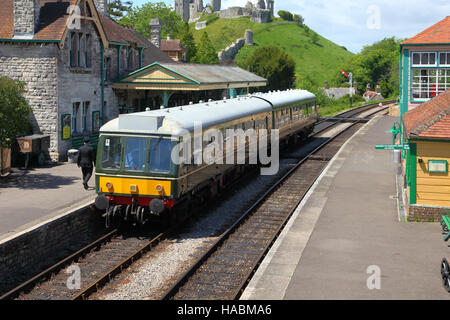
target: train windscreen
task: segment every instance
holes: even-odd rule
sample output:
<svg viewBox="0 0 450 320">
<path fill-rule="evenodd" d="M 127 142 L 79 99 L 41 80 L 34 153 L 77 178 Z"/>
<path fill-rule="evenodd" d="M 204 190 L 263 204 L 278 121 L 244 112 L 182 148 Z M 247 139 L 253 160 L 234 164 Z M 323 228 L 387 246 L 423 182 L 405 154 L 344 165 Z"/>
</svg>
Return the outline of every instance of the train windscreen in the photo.
<svg viewBox="0 0 450 320">
<path fill-rule="evenodd" d="M 150 172 L 159 173 L 169 173 L 171 165 L 171 159 L 172 143 L 169 139 L 156 138 L 152 138 L 150 146 Z"/>
<path fill-rule="evenodd" d="M 122 154 L 121 138 L 117 136 L 105 136 L 101 141 L 102 145 L 102 152 L 101 165 L 102 169 L 115 170 L 119 170 L 121 166 L 121 152 Z"/>
<path fill-rule="evenodd" d="M 146 166 L 145 167 L 145 162 L 147 150 L 147 138 L 131 137 L 126 138 L 125 151 L 125 157 L 124 166 L 125 170 L 130 171 L 144 171 Z"/>
</svg>

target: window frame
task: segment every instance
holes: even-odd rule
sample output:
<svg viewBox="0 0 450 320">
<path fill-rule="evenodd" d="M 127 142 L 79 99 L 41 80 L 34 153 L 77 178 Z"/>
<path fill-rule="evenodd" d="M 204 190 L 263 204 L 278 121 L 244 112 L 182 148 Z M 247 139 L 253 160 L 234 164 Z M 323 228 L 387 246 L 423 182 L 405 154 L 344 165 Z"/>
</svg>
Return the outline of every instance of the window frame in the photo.
<svg viewBox="0 0 450 320">
<path fill-rule="evenodd" d="M 414 67 L 437 67 L 438 60 L 438 56 L 436 51 L 411 51 L 411 66 Z M 434 64 L 422 64 L 422 55 L 425 54 L 429 54 L 427 55 L 434 54 Z M 414 61 L 414 55 L 415 55 L 418 54 L 420 55 L 420 60 L 419 64 L 415 64 Z M 428 61 L 430 60 L 428 57 Z"/>
</svg>

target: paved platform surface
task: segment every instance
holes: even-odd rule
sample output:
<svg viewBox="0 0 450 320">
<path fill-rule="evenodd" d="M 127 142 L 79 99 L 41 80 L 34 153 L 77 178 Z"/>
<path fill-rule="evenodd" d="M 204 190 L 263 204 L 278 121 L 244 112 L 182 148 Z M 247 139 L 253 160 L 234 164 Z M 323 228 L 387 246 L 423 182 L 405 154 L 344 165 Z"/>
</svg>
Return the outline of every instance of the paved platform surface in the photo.
<svg viewBox="0 0 450 320">
<path fill-rule="evenodd" d="M 0 178 L 0 241 L 7 239 L 43 222 L 87 204 L 95 199 L 96 194 L 94 188 L 95 183 L 94 174 L 90 179 L 89 184 L 90 188 L 86 191 L 82 184 L 82 176 L 81 169 L 74 163 L 61 163 L 59 164 L 26 170 L 22 170 L 18 168 L 13 168 L 13 172 L 7 177 Z"/>
<path fill-rule="evenodd" d="M 396 118 L 380 115 L 368 123 L 346 143 L 318 180 L 297 209 L 293 217 L 250 282 L 241 299 L 245 300 L 268 299 L 276 300 L 283 299 L 293 300 L 310 299 L 354 299 L 449 299 L 450 295 L 443 289 L 440 272 L 440 262 L 443 257 L 450 256 L 450 249 L 443 240 L 439 223 L 400 222 L 396 199 L 397 191 L 396 174 L 398 167 L 393 161 L 393 151 L 375 150 L 375 144 L 390 144 L 393 136 L 388 132 Z"/>
</svg>

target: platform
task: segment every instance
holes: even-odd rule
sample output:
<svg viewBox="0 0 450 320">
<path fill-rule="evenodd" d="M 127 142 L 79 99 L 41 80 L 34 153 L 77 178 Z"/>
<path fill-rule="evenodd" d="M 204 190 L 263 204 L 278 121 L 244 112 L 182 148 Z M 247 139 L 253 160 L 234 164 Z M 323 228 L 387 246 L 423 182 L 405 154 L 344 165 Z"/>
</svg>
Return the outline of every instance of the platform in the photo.
<svg viewBox="0 0 450 320">
<path fill-rule="evenodd" d="M 393 151 L 375 149 L 375 144 L 392 143 L 392 135 L 388 131 L 398 118 L 386 116 L 377 116 L 357 132 L 341 149 L 324 171 L 298 207 L 292 218 L 264 260 L 241 297 L 242 300 L 272 300 L 333 299 L 337 300 L 396 299 L 449 299 L 450 295 L 443 289 L 440 271 L 441 258 L 450 256 L 450 249 L 443 240 L 439 223 L 400 222 L 397 201 L 397 165 L 393 160 Z"/>
<path fill-rule="evenodd" d="M 20 234 L 31 228 L 35 227 L 57 217 L 74 211 L 80 207 L 84 206 L 93 201 L 96 195 L 94 187 L 95 183 L 94 173 L 89 182 L 90 189 L 85 190 L 82 184 L 82 174 L 76 163 L 60 163 L 44 167 L 39 167 L 22 170 L 18 168 L 12 168 L 13 172 L 7 177 L 0 178 L 0 242 Z"/>
</svg>

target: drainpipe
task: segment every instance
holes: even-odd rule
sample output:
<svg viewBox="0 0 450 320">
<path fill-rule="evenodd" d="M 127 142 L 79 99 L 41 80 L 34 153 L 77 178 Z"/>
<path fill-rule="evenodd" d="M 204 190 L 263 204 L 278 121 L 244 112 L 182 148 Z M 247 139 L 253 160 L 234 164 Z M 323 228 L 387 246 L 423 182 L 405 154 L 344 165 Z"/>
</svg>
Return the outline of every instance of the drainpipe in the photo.
<svg viewBox="0 0 450 320">
<path fill-rule="evenodd" d="M 103 44 L 104 43 L 100 42 L 101 50 L 101 107 L 101 120 L 102 126 L 105 122 L 105 116 L 104 111 L 105 113 L 104 106 L 104 88 L 105 82 L 104 84 L 105 78 L 104 80 L 105 73 L 104 54 L 104 49 Z"/>
</svg>

